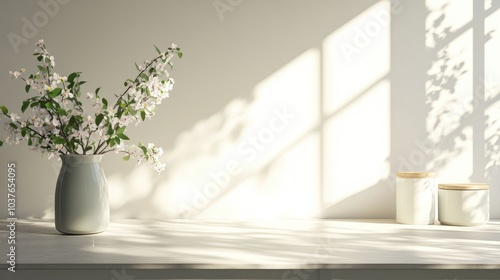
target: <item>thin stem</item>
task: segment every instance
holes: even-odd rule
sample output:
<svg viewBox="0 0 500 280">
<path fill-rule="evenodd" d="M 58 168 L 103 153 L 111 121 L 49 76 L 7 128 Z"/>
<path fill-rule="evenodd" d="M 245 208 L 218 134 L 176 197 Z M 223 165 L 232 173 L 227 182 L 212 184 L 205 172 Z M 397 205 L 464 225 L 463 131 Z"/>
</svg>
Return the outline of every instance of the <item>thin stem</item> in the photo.
<svg viewBox="0 0 500 280">
<path fill-rule="evenodd" d="M 136 77 L 133 82 L 134 83 L 136 83 L 141 75 L 155 62 L 163 56 L 160 55 L 154 59 L 149 63 L 145 66 L 145 67 Z M 127 92 L 131 89 L 132 85 L 130 85 L 119 97 L 116 102 L 113 108 L 116 108 Z"/>
<path fill-rule="evenodd" d="M 71 147 L 70 142 L 64 130 L 63 123 L 60 114 L 57 112 L 55 112 L 58 120 L 60 124 L 60 131 L 63 137 L 67 144 L 67 145 L 68 146 L 64 145 L 67 150 L 71 153 L 75 152 L 74 151 Z M 49 98 L 47 98 L 44 96 L 43 98 L 47 101 L 51 103 L 52 106 L 53 104 L 53 99 Z M 50 110 L 46 109 L 46 110 L 49 114 L 51 117 L 51 121 L 54 118 Z"/>
<path fill-rule="evenodd" d="M 109 151 L 110 151 L 112 150 L 105 151 L 106 149 L 109 145 L 108 143 L 104 142 L 102 143 L 105 144 L 104 146 L 98 154 L 103 154 Z"/>
</svg>

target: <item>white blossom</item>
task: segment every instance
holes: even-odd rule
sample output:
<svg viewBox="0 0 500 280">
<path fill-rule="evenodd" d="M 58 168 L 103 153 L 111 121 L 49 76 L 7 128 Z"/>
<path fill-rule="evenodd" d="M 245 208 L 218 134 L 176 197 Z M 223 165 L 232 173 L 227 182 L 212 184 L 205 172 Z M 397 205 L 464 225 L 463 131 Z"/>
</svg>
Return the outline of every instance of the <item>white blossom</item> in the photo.
<svg viewBox="0 0 500 280">
<path fill-rule="evenodd" d="M 11 121 L 14 123 L 19 119 L 20 119 L 20 116 L 15 113 L 11 113 L 10 116 Z"/>
<path fill-rule="evenodd" d="M 11 78 L 18 79 L 21 73 L 17 71 L 9 71 L 9 74 Z"/>
<path fill-rule="evenodd" d="M 59 126 L 60 124 L 59 120 L 56 118 L 55 117 L 52 121 L 52 125 L 55 126 Z"/>
<path fill-rule="evenodd" d="M 71 93 L 68 89 L 64 89 L 61 94 L 62 97 L 65 98 L 72 98 L 74 97 L 73 93 Z"/>
<path fill-rule="evenodd" d="M 55 61 L 54 56 L 50 56 L 49 58 L 50 62 L 50 65 L 53 67 L 55 67 Z"/>
<path fill-rule="evenodd" d="M 57 155 L 53 152 L 49 152 L 48 157 L 49 160 L 55 156 Z"/>
<path fill-rule="evenodd" d="M 52 87 L 50 85 L 44 84 L 43 87 L 44 90 L 47 91 L 52 91 Z"/>
</svg>

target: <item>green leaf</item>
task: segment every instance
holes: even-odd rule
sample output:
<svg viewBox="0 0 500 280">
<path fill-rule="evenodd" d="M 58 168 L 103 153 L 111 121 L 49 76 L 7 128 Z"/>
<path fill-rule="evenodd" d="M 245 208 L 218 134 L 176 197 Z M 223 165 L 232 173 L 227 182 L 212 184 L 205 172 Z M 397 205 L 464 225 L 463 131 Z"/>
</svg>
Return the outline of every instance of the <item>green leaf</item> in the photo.
<svg viewBox="0 0 500 280">
<path fill-rule="evenodd" d="M 67 115 L 67 112 L 63 109 L 59 108 L 57 111 L 59 115 L 63 116 Z"/>
<path fill-rule="evenodd" d="M 39 61 L 40 61 L 44 58 L 42 56 L 38 56 L 37 59 Z"/>
<path fill-rule="evenodd" d="M 123 157 L 122 159 L 125 161 L 128 161 L 130 158 L 130 154 L 128 154 L 128 155 Z"/>
<path fill-rule="evenodd" d="M 73 126 L 77 123 L 76 122 L 75 116 L 72 116 L 68 122 L 68 126 Z"/>
<path fill-rule="evenodd" d="M 3 114 L 7 114 L 8 113 L 8 109 L 4 106 L 0 106 L 0 110 L 1 110 Z"/>
<path fill-rule="evenodd" d="M 32 108 L 36 106 L 39 106 L 39 102 L 32 102 L 30 105 L 31 109 Z"/>
<path fill-rule="evenodd" d="M 49 109 L 53 109 L 53 104 L 52 106 L 51 102 L 46 102 L 45 104 L 45 108 Z"/>
<path fill-rule="evenodd" d="M 102 121 L 104 117 L 104 116 L 103 114 L 99 114 L 96 118 L 96 125 L 99 125 Z"/>
<path fill-rule="evenodd" d="M 21 129 L 21 133 L 22 137 L 25 137 L 27 132 L 27 131 L 26 127 L 25 127 Z"/>
<path fill-rule="evenodd" d="M 74 79 L 78 76 L 78 74 L 76 71 L 75 73 L 71 73 L 68 77 L 68 79 L 67 79 L 69 83 L 73 83 Z"/>
<path fill-rule="evenodd" d="M 183 54 L 182 52 L 177 52 L 179 58 L 182 58 Z"/>
<path fill-rule="evenodd" d="M 117 136 L 121 139 L 126 140 L 130 140 L 130 138 L 124 134 L 117 134 Z"/>
<path fill-rule="evenodd" d="M 106 108 L 108 105 L 108 101 L 104 98 L 102 98 L 102 102 L 105 106 Z"/>
<path fill-rule="evenodd" d="M 66 142 L 63 138 L 59 137 L 57 137 L 52 140 L 54 144 L 65 144 Z"/>
<path fill-rule="evenodd" d="M 31 146 L 33 143 L 32 138 L 31 140 L 31 136 L 28 141 L 28 145 Z"/>
<path fill-rule="evenodd" d="M 31 87 L 30 85 L 26 85 L 25 88 L 26 93 L 28 93 Z"/>
<path fill-rule="evenodd" d="M 150 80 L 149 79 L 149 77 L 144 73 L 143 73 L 139 76 L 141 77 L 146 81 Z"/>
<path fill-rule="evenodd" d="M 28 100 L 25 101 L 24 100 L 21 108 L 22 113 L 24 113 L 29 106 L 30 105 L 30 101 Z"/>
<path fill-rule="evenodd" d="M 112 143 L 114 143 L 116 145 L 120 145 L 121 141 L 121 139 L 117 137 L 113 137 L 115 138 L 112 138 Z"/>
<path fill-rule="evenodd" d="M 116 131 L 117 136 L 119 134 L 123 134 L 125 131 L 126 127 L 125 126 L 121 126 L 123 127 L 119 127 Z"/>
<path fill-rule="evenodd" d="M 62 89 L 60 88 L 56 88 L 53 90 L 48 94 L 50 98 L 54 98 L 58 96 L 62 93 Z"/>
<path fill-rule="evenodd" d="M 137 63 L 135 61 L 134 64 L 135 62 L 135 66 L 137 70 L 137 71 L 141 71 Z"/>
<path fill-rule="evenodd" d="M 127 109 L 129 113 L 133 116 L 135 116 L 137 112 L 137 111 L 132 108 L 129 106 Z"/>
<path fill-rule="evenodd" d="M 155 45 L 156 46 L 154 46 L 158 54 L 161 55 L 162 53 L 160 49 Z"/>
<path fill-rule="evenodd" d="M 43 67 L 39 65 L 37 66 L 41 73 L 44 74 L 47 72 L 46 68 Z"/>
<path fill-rule="evenodd" d="M 147 148 L 145 146 L 141 145 L 138 147 L 140 147 L 144 154 L 145 155 L 147 156 Z"/>
<path fill-rule="evenodd" d="M 17 125 L 13 123 L 9 123 L 9 124 L 12 128 L 16 129 L 19 127 Z"/>
<path fill-rule="evenodd" d="M 101 88 L 100 87 L 96 89 L 95 92 L 96 96 L 97 96 Z"/>
<path fill-rule="evenodd" d="M 144 110 L 141 110 L 140 113 L 142 121 L 144 121 L 146 117 L 146 114 Z"/>
<path fill-rule="evenodd" d="M 86 83 L 86 81 L 80 81 L 80 83 L 79 81 L 77 85 L 80 86 Z"/>
</svg>

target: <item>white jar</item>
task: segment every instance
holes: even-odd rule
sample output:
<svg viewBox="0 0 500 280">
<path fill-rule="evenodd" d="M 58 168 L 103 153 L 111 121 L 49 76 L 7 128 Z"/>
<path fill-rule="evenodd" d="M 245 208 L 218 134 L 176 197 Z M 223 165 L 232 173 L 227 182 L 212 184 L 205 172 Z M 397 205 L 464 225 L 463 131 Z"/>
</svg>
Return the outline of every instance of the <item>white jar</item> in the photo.
<svg viewBox="0 0 500 280">
<path fill-rule="evenodd" d="M 396 220 L 398 223 L 409 224 L 415 224 L 426 225 L 435 223 L 436 215 L 436 186 L 435 173 L 431 172 L 397 172 L 396 193 Z"/>
<path fill-rule="evenodd" d="M 485 225 L 489 220 L 489 184 L 439 184 L 438 201 L 438 218 L 440 223 L 449 225 L 472 226 Z"/>
</svg>

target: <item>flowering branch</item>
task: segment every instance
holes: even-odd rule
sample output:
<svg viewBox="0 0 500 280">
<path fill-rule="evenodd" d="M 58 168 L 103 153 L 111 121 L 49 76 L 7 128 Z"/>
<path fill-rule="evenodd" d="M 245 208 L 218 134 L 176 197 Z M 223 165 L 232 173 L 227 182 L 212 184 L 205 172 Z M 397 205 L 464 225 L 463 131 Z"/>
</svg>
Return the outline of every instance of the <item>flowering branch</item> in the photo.
<svg viewBox="0 0 500 280">
<path fill-rule="evenodd" d="M 122 94 L 116 96 L 118 100 L 111 106 L 106 98 L 99 96 L 100 88 L 86 94 L 92 105 L 94 112 L 85 108 L 81 100 L 81 86 L 87 82 L 80 80 L 82 72 L 74 72 L 67 76 L 62 76 L 53 71 L 55 64 L 55 58 L 49 54 L 42 39 L 36 44 L 37 49 L 34 54 L 39 62 L 37 66 L 39 71 L 26 77 L 22 76 L 25 70 L 9 72 L 10 76 L 15 79 L 19 78 L 25 82 L 25 92 L 35 91 L 35 96 L 26 99 L 21 106 L 21 112 L 25 113 L 30 107 L 31 116 L 20 122 L 21 117 L 15 113 L 8 113 L 8 109 L 4 106 L 0 106 L 0 117 L 4 115 L 4 128 L 6 134 L 3 140 L 9 144 L 17 144 L 25 139 L 32 150 L 49 153 L 49 158 L 65 154 L 104 154 L 112 151 L 126 153 L 125 160 L 135 158 L 138 162 L 147 161 L 159 172 L 165 168 L 164 164 L 160 163 L 158 159 L 163 152 L 161 148 L 157 148 L 154 144 L 125 145 L 125 141 L 131 140 L 125 133 L 127 126 L 133 123 L 137 124 L 151 118 L 155 113 L 155 109 L 164 99 L 169 97 L 169 93 L 173 86 L 174 81 L 166 70 L 167 66 L 173 67 L 172 59 L 176 53 L 180 59 L 183 55 L 174 43 L 165 53 L 156 48 L 158 55 L 151 61 L 145 61 L 144 66 L 136 66 L 139 72 L 134 80 L 129 79 L 123 84 L 127 87 Z M 5 142 L 0 141 L 0 147 Z"/>
</svg>

